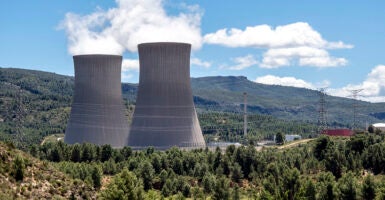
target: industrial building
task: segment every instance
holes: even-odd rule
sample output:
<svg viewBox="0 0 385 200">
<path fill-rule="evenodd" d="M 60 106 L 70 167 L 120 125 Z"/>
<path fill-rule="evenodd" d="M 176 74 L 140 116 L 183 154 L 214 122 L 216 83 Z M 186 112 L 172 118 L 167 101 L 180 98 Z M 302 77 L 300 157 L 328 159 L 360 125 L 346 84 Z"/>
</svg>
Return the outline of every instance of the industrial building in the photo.
<svg viewBox="0 0 385 200">
<path fill-rule="evenodd" d="M 65 143 L 71 144 L 88 142 L 99 145 L 109 144 L 113 147 L 122 147 L 126 145 L 129 130 L 128 125 L 128 121 L 125 114 L 125 109 L 122 101 L 121 86 L 121 74 L 122 56 L 112 55 L 79 55 L 73 57 L 75 72 L 75 83 L 74 94 L 70 116 L 64 138 Z"/>
<path fill-rule="evenodd" d="M 185 148 L 200 148 L 205 147 L 205 143 L 199 123 L 194 105 L 190 81 L 190 57 L 191 45 L 184 43 L 176 43 L 163 42 L 159 43 L 144 43 L 138 45 L 140 69 L 139 84 L 136 104 L 129 136 L 128 141 L 128 145 L 135 149 L 142 149 L 151 146 L 157 149 L 167 149 L 174 146 Z"/>
<path fill-rule="evenodd" d="M 293 135 L 294 134 L 285 134 L 285 140 L 286 142 L 290 142 L 296 140 L 301 140 L 302 138 L 302 136 L 297 134 Z"/>
<path fill-rule="evenodd" d="M 330 136 L 351 136 L 353 135 L 353 131 L 349 129 L 327 129 L 329 130 L 325 130 L 323 134 Z"/>
</svg>

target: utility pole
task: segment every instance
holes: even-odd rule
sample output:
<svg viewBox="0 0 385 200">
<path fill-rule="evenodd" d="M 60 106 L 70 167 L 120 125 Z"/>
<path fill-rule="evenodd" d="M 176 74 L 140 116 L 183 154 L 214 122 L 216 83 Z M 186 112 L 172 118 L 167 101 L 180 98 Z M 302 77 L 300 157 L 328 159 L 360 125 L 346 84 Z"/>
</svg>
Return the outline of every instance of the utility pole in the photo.
<svg viewBox="0 0 385 200">
<path fill-rule="evenodd" d="M 319 107 L 318 114 L 319 112 L 318 121 L 318 133 L 320 134 L 322 134 L 327 130 L 328 126 L 327 128 L 326 106 L 326 99 L 325 101 L 326 91 L 325 93 L 326 88 L 320 88 L 319 91 Z"/>
<path fill-rule="evenodd" d="M 247 93 L 245 92 L 243 93 L 244 97 L 244 137 L 248 136 L 247 135 Z"/>
<path fill-rule="evenodd" d="M 353 130 L 357 129 L 357 109 L 358 105 L 357 104 L 357 100 L 358 94 L 362 91 L 364 90 L 362 89 L 357 89 L 353 90 L 350 90 L 351 94 L 351 96 L 354 100 L 353 107 Z"/>
</svg>

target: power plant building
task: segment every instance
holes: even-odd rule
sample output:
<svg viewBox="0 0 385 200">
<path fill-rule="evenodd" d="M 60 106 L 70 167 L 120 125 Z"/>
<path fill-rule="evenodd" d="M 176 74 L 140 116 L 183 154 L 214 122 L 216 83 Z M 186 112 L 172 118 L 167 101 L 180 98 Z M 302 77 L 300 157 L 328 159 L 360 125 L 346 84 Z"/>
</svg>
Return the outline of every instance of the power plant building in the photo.
<svg viewBox="0 0 385 200">
<path fill-rule="evenodd" d="M 121 86 L 121 74 L 122 56 L 112 55 L 79 55 L 73 57 L 74 61 L 75 75 L 75 83 L 74 94 L 71 112 L 64 138 L 65 143 L 71 144 L 88 142 L 99 145 L 109 144 L 113 147 L 122 147 L 126 145 L 129 130 L 127 118 L 125 114 L 125 108 L 122 101 Z"/>
<path fill-rule="evenodd" d="M 128 145 L 135 149 L 143 149 L 151 146 L 157 149 L 163 150 L 175 146 L 185 148 L 200 148 L 205 147 L 205 143 L 195 109 L 190 82 L 190 57 L 191 45 L 184 43 L 174 43 L 163 42 L 159 43 L 144 43 L 138 45 L 140 69 L 139 85 L 137 99 L 128 141 Z"/>
</svg>

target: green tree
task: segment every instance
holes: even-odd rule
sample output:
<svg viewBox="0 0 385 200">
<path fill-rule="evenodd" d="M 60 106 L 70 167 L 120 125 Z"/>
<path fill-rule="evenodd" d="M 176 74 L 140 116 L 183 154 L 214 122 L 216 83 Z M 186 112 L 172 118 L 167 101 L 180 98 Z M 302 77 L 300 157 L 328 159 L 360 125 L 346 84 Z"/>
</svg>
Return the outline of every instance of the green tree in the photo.
<svg viewBox="0 0 385 200">
<path fill-rule="evenodd" d="M 190 197 L 191 193 L 191 186 L 187 183 L 185 182 L 183 185 L 182 190 L 182 194 L 186 197 Z"/>
<path fill-rule="evenodd" d="M 94 166 L 91 173 L 91 176 L 94 188 L 95 188 L 99 189 L 101 186 L 102 173 L 99 167 L 98 166 Z"/>
<path fill-rule="evenodd" d="M 335 178 L 332 173 L 328 172 L 322 172 L 318 174 L 317 179 L 317 196 L 316 194 L 317 199 L 324 200 L 333 200 L 337 198 L 336 185 Z"/>
<path fill-rule="evenodd" d="M 234 164 L 231 168 L 231 177 L 232 181 L 233 181 L 237 183 L 241 183 L 241 182 L 243 178 L 243 173 L 241 169 L 241 167 L 238 163 L 234 163 Z"/>
<path fill-rule="evenodd" d="M 314 156 L 319 160 L 323 160 L 327 149 L 331 144 L 330 138 L 326 136 L 322 136 L 316 140 L 316 142 L 314 150 Z"/>
<path fill-rule="evenodd" d="M 91 162 L 93 159 L 94 152 L 93 150 L 93 146 L 91 144 L 87 143 L 83 143 L 81 147 L 82 147 L 82 151 L 80 152 L 82 152 L 81 161 L 84 162 Z"/>
<path fill-rule="evenodd" d="M 312 180 L 309 179 L 305 182 L 304 187 L 304 195 L 305 199 L 316 199 L 316 189 L 315 185 Z"/>
<path fill-rule="evenodd" d="M 345 199 L 354 200 L 359 198 L 358 193 L 359 189 L 358 191 L 359 186 L 357 181 L 352 172 L 349 172 L 345 174 L 338 180 L 338 187 L 340 191 L 340 197 L 341 199 Z"/>
<path fill-rule="evenodd" d="M 174 185 L 172 180 L 169 179 L 168 178 L 162 188 L 161 192 L 164 197 L 167 197 L 174 193 Z"/>
<path fill-rule="evenodd" d="M 346 157 L 345 156 L 339 149 L 333 148 L 334 149 L 330 149 L 325 155 L 324 162 L 325 162 L 325 166 L 327 170 L 333 173 L 333 174 L 337 179 L 341 177 L 343 172 L 345 171 L 347 163 Z"/>
<path fill-rule="evenodd" d="M 13 162 L 13 170 L 12 175 L 15 179 L 17 181 L 23 181 L 24 177 L 24 173 L 25 167 L 24 159 L 20 156 L 18 154 Z"/>
<path fill-rule="evenodd" d="M 370 200 L 375 199 L 376 195 L 376 185 L 375 183 L 372 175 L 367 175 L 364 179 L 362 187 L 362 195 L 363 199 L 368 200 Z"/>
<path fill-rule="evenodd" d="M 70 160 L 73 162 L 80 162 L 81 160 L 81 147 L 80 145 L 76 143 L 76 145 L 75 143 L 72 147 L 72 150 Z"/>
<path fill-rule="evenodd" d="M 232 200 L 240 200 L 240 194 L 239 187 L 240 186 L 236 185 L 233 190 L 232 195 Z"/>
<path fill-rule="evenodd" d="M 161 172 L 162 168 L 161 160 L 159 155 L 157 154 L 153 154 L 152 157 L 151 163 L 154 169 L 156 174 L 159 174 Z"/>
<path fill-rule="evenodd" d="M 139 170 L 141 172 L 139 172 L 141 179 L 142 177 L 144 189 L 146 191 L 152 188 L 152 182 L 154 178 L 154 173 L 155 173 L 153 168 L 150 162 L 149 161 L 145 161 L 140 165 Z"/>
<path fill-rule="evenodd" d="M 102 146 L 101 149 L 101 162 L 104 162 L 109 160 L 112 156 L 113 149 L 112 149 L 111 145 L 107 144 L 106 144 Z"/>
<path fill-rule="evenodd" d="M 216 184 L 216 181 L 215 176 L 210 173 L 206 173 L 203 178 L 202 181 L 203 192 L 206 194 L 211 194 L 213 191 Z"/>
<path fill-rule="evenodd" d="M 131 172 L 126 168 L 124 168 L 121 173 L 117 174 L 113 179 L 111 183 L 107 186 L 105 190 L 101 191 L 99 198 L 108 200 L 112 199 L 127 200 L 143 200 L 145 196 L 144 197 L 144 193 L 142 183 L 135 175 L 135 174 Z"/>
<path fill-rule="evenodd" d="M 124 147 L 120 150 L 121 152 L 121 153 L 125 159 L 126 161 L 131 155 L 132 157 L 132 149 L 130 147 L 126 146 Z"/>
<path fill-rule="evenodd" d="M 229 191 L 229 180 L 225 177 L 219 177 L 221 178 L 217 179 L 216 184 L 214 188 L 214 193 L 212 197 L 213 200 L 225 200 L 229 199 L 230 194 Z"/>
<path fill-rule="evenodd" d="M 198 187 L 193 187 L 192 190 L 192 198 L 193 200 L 204 199 L 205 197 L 202 190 Z"/>
<path fill-rule="evenodd" d="M 368 128 L 368 132 L 370 133 L 374 133 L 374 126 L 373 125 L 369 125 Z"/>
<path fill-rule="evenodd" d="M 283 187 L 284 191 L 287 195 L 288 199 L 293 200 L 300 187 L 299 172 L 296 168 L 292 168 L 294 169 L 289 169 L 284 171 L 283 176 Z"/>
<path fill-rule="evenodd" d="M 53 149 L 52 149 L 50 153 L 49 160 L 55 162 L 60 162 L 62 159 L 62 153 L 60 149 L 59 149 L 57 145 L 55 145 Z"/>
<path fill-rule="evenodd" d="M 281 145 L 285 143 L 285 136 L 282 132 L 278 132 L 275 137 L 275 140 L 276 144 Z"/>
</svg>

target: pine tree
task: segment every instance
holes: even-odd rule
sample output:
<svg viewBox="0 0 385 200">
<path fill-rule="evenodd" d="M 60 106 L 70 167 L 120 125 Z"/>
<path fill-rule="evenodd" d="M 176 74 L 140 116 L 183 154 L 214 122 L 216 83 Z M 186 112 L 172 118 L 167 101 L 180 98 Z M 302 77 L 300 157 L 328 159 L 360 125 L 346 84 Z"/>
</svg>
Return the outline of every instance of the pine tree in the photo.
<svg viewBox="0 0 385 200">
<path fill-rule="evenodd" d="M 363 199 L 368 200 L 370 200 L 375 199 L 376 195 L 376 185 L 373 179 L 373 176 L 371 175 L 369 175 L 364 178 L 362 189 L 362 193 Z"/>
<path fill-rule="evenodd" d="M 13 172 L 12 174 L 16 181 L 23 181 L 24 177 L 25 164 L 23 158 L 18 155 L 17 155 L 14 161 L 13 162 Z"/>
</svg>

